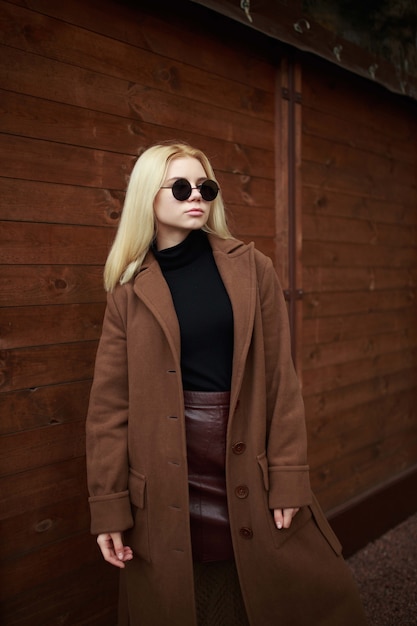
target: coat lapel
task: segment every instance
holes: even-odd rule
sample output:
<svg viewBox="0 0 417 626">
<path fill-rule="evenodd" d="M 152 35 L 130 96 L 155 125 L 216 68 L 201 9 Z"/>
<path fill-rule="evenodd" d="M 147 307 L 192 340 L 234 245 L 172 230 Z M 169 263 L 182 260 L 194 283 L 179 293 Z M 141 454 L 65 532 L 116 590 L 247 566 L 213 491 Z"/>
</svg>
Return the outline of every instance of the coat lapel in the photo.
<svg viewBox="0 0 417 626">
<path fill-rule="evenodd" d="M 253 245 L 244 245 L 238 240 L 222 240 L 216 237 L 209 236 L 215 260 L 231 302 L 234 318 L 234 349 L 232 383 L 230 406 L 231 414 L 233 414 L 242 383 L 247 355 L 251 340 L 254 321 L 257 287 Z"/>
<path fill-rule="evenodd" d="M 160 268 L 152 253 L 150 251 L 147 255 L 134 284 L 134 290 L 137 295 L 153 314 L 162 328 L 175 358 L 178 368 L 180 367 L 180 332 L 179 325 L 169 288 L 164 278 Z"/>
<path fill-rule="evenodd" d="M 232 415 L 240 390 L 244 373 L 246 359 L 251 340 L 254 321 L 257 287 L 253 245 L 245 245 L 234 239 L 223 240 L 215 236 L 209 235 L 215 261 L 231 302 L 234 319 L 234 349 L 231 398 L 230 402 Z M 164 332 L 179 367 L 180 359 L 180 330 L 171 295 L 169 288 L 153 255 L 149 252 L 135 281 L 134 288 L 135 293 L 151 311 L 161 326 Z"/>
</svg>

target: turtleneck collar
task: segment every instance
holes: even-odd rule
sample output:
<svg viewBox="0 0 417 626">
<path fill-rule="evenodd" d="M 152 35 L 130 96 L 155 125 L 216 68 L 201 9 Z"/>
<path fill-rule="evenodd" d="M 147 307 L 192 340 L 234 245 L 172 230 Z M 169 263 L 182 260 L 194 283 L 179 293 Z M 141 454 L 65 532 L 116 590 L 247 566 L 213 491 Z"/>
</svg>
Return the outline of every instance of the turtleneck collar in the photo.
<svg viewBox="0 0 417 626">
<path fill-rule="evenodd" d="M 178 269 L 192 263 L 201 256 L 211 249 L 207 235 L 203 230 L 190 231 L 188 236 L 181 242 L 175 246 L 158 251 L 154 242 L 152 245 L 152 252 L 159 263 L 162 271 L 168 271 Z"/>
</svg>

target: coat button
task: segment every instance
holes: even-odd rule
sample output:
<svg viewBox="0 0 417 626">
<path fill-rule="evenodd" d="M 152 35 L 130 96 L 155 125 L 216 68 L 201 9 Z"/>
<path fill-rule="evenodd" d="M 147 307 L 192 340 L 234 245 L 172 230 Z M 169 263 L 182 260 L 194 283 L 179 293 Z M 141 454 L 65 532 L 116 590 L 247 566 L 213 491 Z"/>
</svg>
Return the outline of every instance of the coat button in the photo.
<svg viewBox="0 0 417 626">
<path fill-rule="evenodd" d="M 249 491 L 248 487 L 245 485 L 240 485 L 235 489 L 235 493 L 237 497 L 243 499 L 248 497 Z"/>
<path fill-rule="evenodd" d="M 245 539 L 252 539 L 253 535 L 253 532 L 251 528 L 246 527 L 242 527 L 239 532 L 240 536 Z"/>
<path fill-rule="evenodd" d="M 243 454 L 246 450 L 246 444 L 243 442 L 237 442 L 232 445 L 232 450 L 234 454 L 238 455 Z"/>
</svg>

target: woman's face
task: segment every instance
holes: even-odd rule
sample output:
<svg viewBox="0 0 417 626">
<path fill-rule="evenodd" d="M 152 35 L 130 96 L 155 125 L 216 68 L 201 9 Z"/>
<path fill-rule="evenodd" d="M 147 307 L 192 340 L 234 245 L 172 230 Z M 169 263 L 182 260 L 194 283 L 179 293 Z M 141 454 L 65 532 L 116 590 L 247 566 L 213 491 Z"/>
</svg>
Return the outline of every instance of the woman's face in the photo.
<svg viewBox="0 0 417 626">
<path fill-rule="evenodd" d="M 158 251 L 176 245 L 185 239 L 191 230 L 201 229 L 208 220 L 211 202 L 205 201 L 196 187 L 208 178 L 206 173 L 200 161 L 192 157 L 180 157 L 171 161 L 168 167 L 165 178 L 160 189 L 155 197 L 154 206 L 155 217 L 157 222 L 157 231 L 156 240 Z M 173 196 L 171 188 L 174 182 L 180 178 L 187 179 L 191 184 L 192 189 L 190 197 L 183 201 L 178 200 Z"/>
</svg>

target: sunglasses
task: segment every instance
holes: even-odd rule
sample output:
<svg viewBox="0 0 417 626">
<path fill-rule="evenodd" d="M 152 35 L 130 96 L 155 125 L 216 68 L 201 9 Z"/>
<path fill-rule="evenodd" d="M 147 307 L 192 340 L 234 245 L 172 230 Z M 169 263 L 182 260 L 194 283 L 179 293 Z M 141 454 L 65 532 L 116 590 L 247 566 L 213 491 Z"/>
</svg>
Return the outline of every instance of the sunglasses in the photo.
<svg viewBox="0 0 417 626">
<path fill-rule="evenodd" d="M 212 201 L 217 197 L 219 189 L 218 185 L 214 180 L 208 179 L 195 187 L 192 187 L 190 182 L 184 178 L 180 178 L 174 182 L 172 186 L 168 187 L 161 187 L 161 189 L 171 189 L 175 199 L 179 201 L 185 201 L 190 197 L 193 189 L 198 189 L 204 201 Z"/>
</svg>

